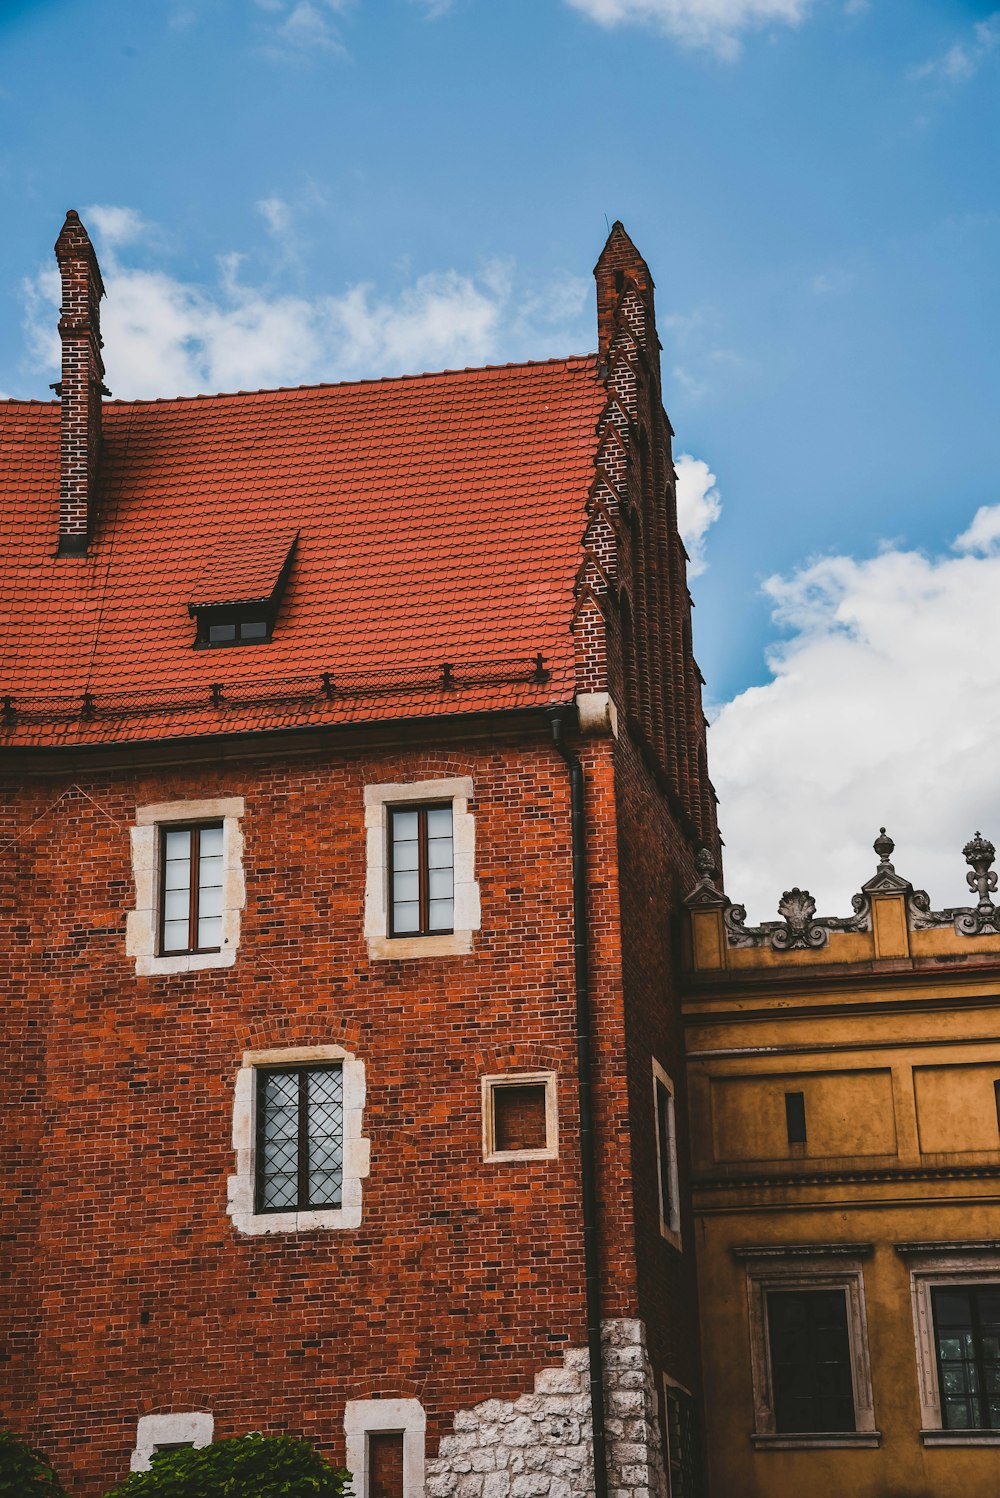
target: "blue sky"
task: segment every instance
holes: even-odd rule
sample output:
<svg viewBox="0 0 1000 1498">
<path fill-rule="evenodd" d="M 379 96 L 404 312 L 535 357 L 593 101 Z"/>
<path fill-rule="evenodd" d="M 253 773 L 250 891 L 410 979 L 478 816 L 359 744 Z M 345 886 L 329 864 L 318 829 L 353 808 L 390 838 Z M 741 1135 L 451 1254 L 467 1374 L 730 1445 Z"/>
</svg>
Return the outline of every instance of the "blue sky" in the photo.
<svg viewBox="0 0 1000 1498">
<path fill-rule="evenodd" d="M 879 556 L 926 557 L 938 582 L 953 562 L 993 562 L 989 515 L 964 549 L 953 546 L 981 508 L 1000 504 L 1000 292 L 1000 8 L 958 0 L 354 0 L 0 0 L 0 306 L 0 389 L 12 395 L 46 395 L 51 373 L 51 247 L 66 207 L 78 207 L 99 240 L 109 288 L 106 333 L 110 386 L 121 395 L 279 383 L 583 351 L 595 344 L 590 273 L 610 221 L 620 216 L 650 263 L 657 285 L 667 404 L 682 452 L 709 466 L 689 471 L 707 566 L 695 580 L 698 654 L 721 722 L 712 761 L 743 847 L 756 832 L 739 814 L 766 766 L 746 758 L 763 691 L 781 723 L 790 675 L 808 673 L 816 640 L 846 635 L 858 647 L 845 686 L 875 740 L 889 731 L 854 679 L 856 663 L 894 653 L 845 615 Z M 951 815 L 939 826 L 913 825 L 915 846 L 966 840 Z M 862 793 L 871 778 L 858 752 L 853 806 L 860 836 L 876 807 Z M 731 832 L 726 837 L 744 881 L 765 878 Z M 820 581 L 809 567 L 825 556 L 860 568 Z M 803 733 L 778 742 L 803 757 L 817 749 Z M 971 652 L 994 612 L 965 622 Z M 917 693 L 929 680 L 902 652 Z M 707 513 L 708 469 L 717 481 Z"/>
</svg>

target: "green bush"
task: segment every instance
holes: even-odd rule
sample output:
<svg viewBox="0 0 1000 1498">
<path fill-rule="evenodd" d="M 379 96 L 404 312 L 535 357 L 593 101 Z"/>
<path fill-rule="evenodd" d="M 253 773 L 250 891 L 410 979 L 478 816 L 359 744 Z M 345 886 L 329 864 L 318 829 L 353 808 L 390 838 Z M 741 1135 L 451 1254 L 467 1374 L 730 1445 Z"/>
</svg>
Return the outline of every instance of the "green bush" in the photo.
<svg viewBox="0 0 1000 1498">
<path fill-rule="evenodd" d="M 188 1448 L 154 1454 L 149 1471 L 134 1474 L 111 1490 L 105 1498 L 350 1498 L 350 1473 L 336 1469 L 306 1441 L 288 1436 L 267 1437 L 255 1434 L 223 1440 L 198 1449 Z"/>
<path fill-rule="evenodd" d="M 66 1498 L 64 1488 L 48 1462 L 25 1442 L 9 1431 L 0 1431 L 0 1498 Z"/>
</svg>

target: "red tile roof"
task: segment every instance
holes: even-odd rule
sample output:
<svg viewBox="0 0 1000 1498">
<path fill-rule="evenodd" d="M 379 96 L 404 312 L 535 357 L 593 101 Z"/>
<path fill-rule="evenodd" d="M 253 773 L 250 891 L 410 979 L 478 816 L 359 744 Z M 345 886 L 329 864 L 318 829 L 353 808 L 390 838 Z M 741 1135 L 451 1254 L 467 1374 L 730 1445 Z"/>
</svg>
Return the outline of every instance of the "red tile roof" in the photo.
<svg viewBox="0 0 1000 1498">
<path fill-rule="evenodd" d="M 271 600 L 297 537 L 297 531 L 287 529 L 272 535 L 251 535 L 238 538 L 222 537 L 216 554 L 206 565 L 192 587 L 189 608 L 259 603 Z"/>
<path fill-rule="evenodd" d="M 0 512 L 5 540 L 0 576 L 0 698 L 10 697 L 14 711 L 0 712 L 0 744 L 102 742 L 454 711 L 474 711 L 569 700 L 573 695 L 572 594 L 596 445 L 595 428 L 606 398 L 593 356 L 361 383 L 105 406 L 100 518 L 86 558 L 56 557 L 60 419 L 58 403 L 0 401 Z M 274 570 L 296 530 L 300 537 L 271 644 L 193 651 L 194 626 L 187 609 L 209 573 L 217 592 L 229 565 L 245 587 L 249 570 Z M 549 676 L 534 680 L 531 662 L 540 653 Z M 441 683 L 443 662 L 453 664 L 456 686 Z"/>
</svg>

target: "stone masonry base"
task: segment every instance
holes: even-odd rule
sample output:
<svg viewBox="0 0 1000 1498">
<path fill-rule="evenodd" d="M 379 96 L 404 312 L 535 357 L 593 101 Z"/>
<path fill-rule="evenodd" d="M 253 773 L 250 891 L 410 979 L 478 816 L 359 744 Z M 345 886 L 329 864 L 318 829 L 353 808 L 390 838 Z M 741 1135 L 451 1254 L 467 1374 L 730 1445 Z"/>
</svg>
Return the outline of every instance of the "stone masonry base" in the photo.
<svg viewBox="0 0 1000 1498">
<path fill-rule="evenodd" d="M 456 1415 L 453 1434 L 441 1439 L 439 1454 L 427 1462 L 426 1498 L 594 1498 L 593 1455 L 587 1349 L 569 1348 L 564 1355 L 563 1367 L 546 1369 L 535 1375 L 534 1392 L 510 1401 L 490 1400 Z M 654 1378 L 646 1351 L 644 1325 L 640 1320 L 616 1319 L 602 1323 L 610 1498 L 666 1498 L 667 1489 Z"/>
</svg>

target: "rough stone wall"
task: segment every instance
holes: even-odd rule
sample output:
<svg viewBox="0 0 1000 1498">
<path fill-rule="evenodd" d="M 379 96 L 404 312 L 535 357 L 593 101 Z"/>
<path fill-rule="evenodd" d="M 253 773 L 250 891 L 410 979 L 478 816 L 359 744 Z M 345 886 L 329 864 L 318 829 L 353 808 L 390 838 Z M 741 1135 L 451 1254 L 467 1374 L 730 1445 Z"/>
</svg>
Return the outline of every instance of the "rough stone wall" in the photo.
<svg viewBox="0 0 1000 1498">
<path fill-rule="evenodd" d="M 455 1434 L 443 1437 L 438 1454 L 427 1465 L 427 1498 L 586 1498 L 594 1493 L 593 1456 L 587 1348 L 569 1348 L 564 1355 L 562 1368 L 547 1368 L 535 1375 L 534 1391 L 513 1401 L 490 1400 L 455 1416 Z M 646 1352 L 644 1325 L 637 1320 L 623 1318 L 605 1321 L 603 1331 L 610 1498 L 666 1498 L 667 1491 L 654 1375 Z"/>
</svg>

